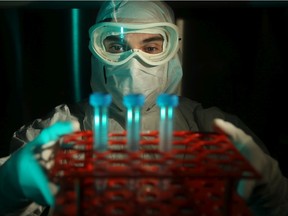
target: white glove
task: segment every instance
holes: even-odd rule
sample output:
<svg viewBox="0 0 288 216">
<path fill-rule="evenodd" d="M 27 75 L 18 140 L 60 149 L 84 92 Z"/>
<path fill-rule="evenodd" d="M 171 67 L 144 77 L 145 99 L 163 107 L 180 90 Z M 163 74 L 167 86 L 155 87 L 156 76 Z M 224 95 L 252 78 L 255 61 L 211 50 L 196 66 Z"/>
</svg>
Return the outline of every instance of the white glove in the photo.
<svg viewBox="0 0 288 216">
<path fill-rule="evenodd" d="M 223 132 L 229 136 L 235 146 L 239 151 L 255 169 L 261 175 L 261 179 L 243 179 L 239 181 L 237 188 L 238 194 L 245 200 L 246 200 L 255 215 L 279 216 L 288 215 L 288 183 L 287 178 L 284 177 L 279 169 L 278 162 L 267 154 L 263 152 L 261 148 L 254 142 L 253 138 L 232 124 L 221 119 L 214 119 L 214 127 L 216 132 Z"/>
<path fill-rule="evenodd" d="M 13 154 L 11 156 L 0 168 L 0 214 L 4 213 L 11 210 L 24 207 L 33 201 L 42 205 L 54 205 L 54 196 L 49 186 L 49 181 L 43 168 L 40 164 L 36 157 L 35 150 L 37 147 L 54 144 L 62 135 L 71 133 L 76 130 L 79 130 L 79 122 L 58 122 L 42 131 L 34 140 L 24 146 Z"/>
</svg>

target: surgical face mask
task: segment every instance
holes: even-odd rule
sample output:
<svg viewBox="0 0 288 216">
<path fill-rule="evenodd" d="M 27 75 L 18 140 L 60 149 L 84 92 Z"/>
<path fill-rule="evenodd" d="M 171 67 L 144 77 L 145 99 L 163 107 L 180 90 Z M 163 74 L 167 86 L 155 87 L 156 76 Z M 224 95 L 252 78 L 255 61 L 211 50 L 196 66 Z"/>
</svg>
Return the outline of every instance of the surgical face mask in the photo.
<svg viewBox="0 0 288 216">
<path fill-rule="evenodd" d="M 162 65 L 158 66 L 149 67 L 145 66 L 138 61 L 134 57 L 127 62 L 119 66 L 113 66 L 111 65 L 105 66 L 106 84 L 106 88 L 109 93 L 113 95 L 114 104 L 124 111 L 123 100 L 122 102 L 124 96 L 131 93 L 143 94 L 145 97 L 145 104 L 143 109 L 146 110 L 155 104 L 156 98 L 164 89 L 166 85 L 167 81 L 167 64 Z"/>
<path fill-rule="evenodd" d="M 158 23 L 138 24 L 125 23 L 104 22 L 93 25 L 89 30 L 90 40 L 89 48 L 94 56 L 104 63 L 110 65 L 121 65 L 127 62 L 134 57 L 141 59 L 146 64 L 153 66 L 161 65 L 169 61 L 177 52 L 179 47 L 178 42 L 179 38 L 178 33 L 177 26 L 171 23 L 162 22 Z"/>
</svg>

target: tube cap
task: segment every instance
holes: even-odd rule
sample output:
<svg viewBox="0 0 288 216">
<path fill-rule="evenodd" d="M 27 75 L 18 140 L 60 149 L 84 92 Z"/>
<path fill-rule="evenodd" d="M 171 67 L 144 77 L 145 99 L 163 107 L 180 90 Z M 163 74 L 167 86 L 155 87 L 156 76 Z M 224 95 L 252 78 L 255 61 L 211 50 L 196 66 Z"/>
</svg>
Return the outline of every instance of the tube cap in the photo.
<svg viewBox="0 0 288 216">
<path fill-rule="evenodd" d="M 123 103 L 127 108 L 132 107 L 139 107 L 143 106 L 145 99 L 144 95 L 140 94 L 129 94 L 125 96 L 124 95 Z"/>
<path fill-rule="evenodd" d="M 89 102 L 91 106 L 95 107 L 96 106 L 109 106 L 111 104 L 112 100 L 112 96 L 110 94 L 95 92 L 91 94 L 89 98 Z"/>
<path fill-rule="evenodd" d="M 157 98 L 157 104 L 159 107 L 166 106 L 174 107 L 178 106 L 179 102 L 179 99 L 177 95 L 172 94 L 168 94 L 162 93 L 164 94 L 160 94 Z"/>
</svg>

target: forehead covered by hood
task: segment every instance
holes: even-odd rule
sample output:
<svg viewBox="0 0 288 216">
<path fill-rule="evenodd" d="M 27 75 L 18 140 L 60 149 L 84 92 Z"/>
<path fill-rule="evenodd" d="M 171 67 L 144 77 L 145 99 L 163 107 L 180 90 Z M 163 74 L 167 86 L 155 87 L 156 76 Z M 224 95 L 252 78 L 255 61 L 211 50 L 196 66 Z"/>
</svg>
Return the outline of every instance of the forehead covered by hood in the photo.
<svg viewBox="0 0 288 216">
<path fill-rule="evenodd" d="M 173 12 L 169 6 L 164 2 L 159 1 L 139 0 L 135 1 L 127 0 L 109 0 L 102 4 L 97 17 L 96 23 L 103 22 L 112 22 L 135 23 L 144 23 L 165 22 L 174 23 L 174 16 Z"/>
</svg>

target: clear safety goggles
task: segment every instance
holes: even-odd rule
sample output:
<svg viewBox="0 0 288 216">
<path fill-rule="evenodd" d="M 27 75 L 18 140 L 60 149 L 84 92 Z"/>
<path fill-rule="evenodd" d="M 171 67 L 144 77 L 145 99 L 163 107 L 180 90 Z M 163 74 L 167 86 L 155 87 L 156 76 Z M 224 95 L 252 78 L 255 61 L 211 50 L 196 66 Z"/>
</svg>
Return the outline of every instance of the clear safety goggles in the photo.
<svg viewBox="0 0 288 216">
<path fill-rule="evenodd" d="M 132 24 L 108 22 L 104 22 L 93 25 L 89 30 L 90 40 L 89 47 L 94 56 L 101 60 L 105 63 L 111 65 L 120 65 L 126 62 L 133 57 L 138 57 L 146 63 L 152 66 L 160 65 L 168 61 L 177 53 L 179 45 L 179 39 L 177 27 L 175 24 L 167 23 Z"/>
</svg>

